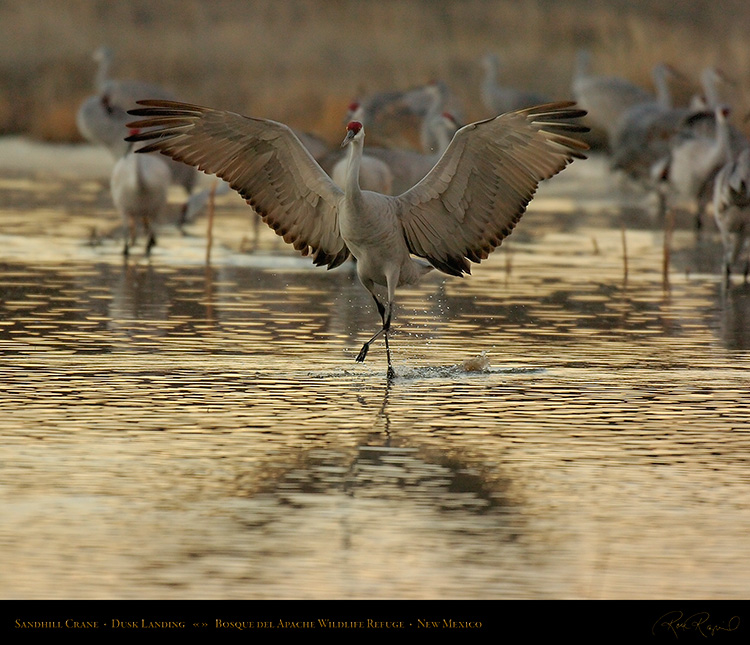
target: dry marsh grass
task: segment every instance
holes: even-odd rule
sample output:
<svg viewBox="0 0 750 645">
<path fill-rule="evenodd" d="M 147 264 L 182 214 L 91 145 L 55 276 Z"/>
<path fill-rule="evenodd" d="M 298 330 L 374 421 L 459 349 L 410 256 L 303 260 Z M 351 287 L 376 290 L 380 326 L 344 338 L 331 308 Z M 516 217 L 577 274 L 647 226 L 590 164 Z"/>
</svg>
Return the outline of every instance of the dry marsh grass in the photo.
<svg viewBox="0 0 750 645">
<path fill-rule="evenodd" d="M 268 117 L 322 134 L 332 141 L 339 138 L 345 106 L 355 96 L 386 89 L 411 87 L 437 77 L 445 80 L 466 103 L 468 119 L 487 117 L 479 100 L 480 56 L 495 50 L 506 63 L 504 78 L 508 83 L 542 91 L 555 98 L 567 98 L 576 48 L 589 47 L 599 72 L 622 75 L 650 87 L 650 69 L 657 61 L 669 61 L 694 81 L 703 67 L 717 64 L 737 82 L 731 97 L 740 116 L 750 107 L 750 4 L 743 0 L 683 0 L 679 2 L 606 0 L 212 0 L 129 0 L 3 0 L 0 7 L 0 133 L 26 133 L 36 138 L 58 141 L 76 141 L 75 112 L 82 99 L 92 90 L 95 67 L 90 53 L 106 42 L 116 53 L 113 76 L 159 82 L 173 89 L 182 99 Z M 686 97 L 695 87 L 686 85 L 681 91 Z"/>
</svg>

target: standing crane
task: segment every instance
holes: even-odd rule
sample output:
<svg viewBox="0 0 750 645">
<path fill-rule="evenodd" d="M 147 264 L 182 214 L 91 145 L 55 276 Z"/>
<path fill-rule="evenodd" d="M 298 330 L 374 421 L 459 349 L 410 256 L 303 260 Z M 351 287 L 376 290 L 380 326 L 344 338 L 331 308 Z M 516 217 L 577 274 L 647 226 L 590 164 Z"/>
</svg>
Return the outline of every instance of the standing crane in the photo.
<svg viewBox="0 0 750 645">
<path fill-rule="evenodd" d="M 713 213 L 721 235 L 724 252 L 724 268 L 727 279 L 729 277 L 733 266 L 740 258 L 744 249 L 746 253 L 743 268 L 745 282 L 750 274 L 750 257 L 747 253 L 747 246 L 750 239 L 750 148 L 745 148 L 719 171 L 714 182 L 713 201 Z M 736 239 L 732 245 L 732 235 Z"/>
<path fill-rule="evenodd" d="M 712 196 L 714 179 L 721 168 L 731 159 L 729 109 L 725 106 L 718 106 L 715 111 L 716 127 L 715 132 L 710 136 L 702 135 L 679 138 L 671 148 L 668 157 L 655 163 L 659 178 L 666 182 L 666 186 L 674 198 L 694 201 L 697 206 L 696 225 L 699 229 L 702 225 L 703 213 Z"/>
<path fill-rule="evenodd" d="M 569 134 L 586 129 L 570 121 L 584 114 L 570 102 L 533 107 L 468 125 L 459 130 L 437 164 L 422 181 L 398 197 L 361 190 L 358 179 L 366 131 L 360 122 L 349 122 L 342 147 L 348 146 L 348 171 L 344 188 L 337 187 L 287 126 L 280 123 L 194 105 L 149 99 L 131 114 L 147 118 L 134 122 L 130 127 L 151 129 L 128 138 L 133 141 L 149 141 L 140 152 L 159 152 L 225 179 L 272 229 L 304 255 L 312 254 L 313 264 L 333 269 L 352 255 L 356 258 L 358 278 L 373 298 L 383 325 L 362 347 L 355 360 L 364 361 L 373 342 L 383 335 L 386 349 L 389 382 L 394 376 L 388 339 L 397 287 L 413 284 L 433 268 L 449 275 L 460 276 L 470 273 L 470 262 L 480 263 L 513 231 L 541 181 L 561 171 L 576 157 L 582 157 L 587 145 Z"/>
<path fill-rule="evenodd" d="M 635 180 L 648 183 L 651 168 L 654 163 L 668 154 L 670 142 L 691 112 L 686 108 L 674 108 L 669 81 L 682 76 L 674 67 L 665 63 L 658 63 L 653 67 L 652 74 L 657 95 L 648 101 L 630 107 L 623 115 L 612 142 L 612 157 L 611 164 L 614 169 L 621 170 Z"/>
<path fill-rule="evenodd" d="M 83 101 L 76 115 L 77 126 L 82 136 L 92 144 L 105 147 L 117 161 L 127 153 L 127 145 L 124 139 L 128 134 L 127 123 L 129 119 L 126 111 L 137 107 L 137 100 L 147 97 L 171 100 L 175 98 L 172 92 L 156 84 L 130 79 L 110 79 L 110 71 L 114 56 L 112 50 L 105 45 L 95 51 L 93 58 L 98 64 L 95 76 L 94 93 Z M 183 164 L 169 162 L 174 184 L 181 185 L 189 196 L 195 185 L 197 177 L 194 169 Z"/>
<path fill-rule="evenodd" d="M 136 241 L 139 224 L 143 226 L 147 238 L 145 253 L 148 257 L 156 241 L 154 226 L 157 219 L 167 205 L 167 192 L 172 179 L 169 166 L 161 156 L 135 154 L 134 145 L 130 143 L 126 152 L 114 165 L 110 183 L 113 201 L 123 220 L 125 239 L 123 253 L 127 258 L 131 247 Z M 136 135 L 135 129 L 131 134 Z"/>
</svg>

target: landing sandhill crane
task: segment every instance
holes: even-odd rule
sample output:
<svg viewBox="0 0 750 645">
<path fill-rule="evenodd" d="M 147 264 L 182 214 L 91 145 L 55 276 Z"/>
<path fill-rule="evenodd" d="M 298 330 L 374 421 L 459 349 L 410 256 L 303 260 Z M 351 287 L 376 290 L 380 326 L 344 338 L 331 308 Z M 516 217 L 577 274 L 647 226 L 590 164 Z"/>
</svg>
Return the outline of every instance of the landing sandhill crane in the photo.
<svg viewBox="0 0 750 645">
<path fill-rule="evenodd" d="M 572 91 L 574 99 L 588 114 L 587 118 L 595 126 L 605 131 L 610 143 L 614 140 L 622 118 L 627 110 L 634 106 L 652 100 L 651 94 L 644 89 L 623 78 L 615 76 L 602 76 L 592 74 L 590 68 L 590 53 L 586 50 L 578 50 L 576 62 L 576 66 L 572 83 Z"/>
<path fill-rule="evenodd" d="M 414 284 L 433 267 L 454 277 L 470 273 L 470 261 L 481 262 L 509 235 L 527 207 L 540 181 L 556 174 L 576 157 L 582 157 L 587 145 L 568 135 L 583 128 L 569 121 L 584 114 L 568 102 L 530 108 L 468 125 L 458 131 L 439 162 L 420 183 L 397 197 L 360 190 L 359 177 L 365 134 L 361 122 L 349 122 L 342 146 L 348 146 L 348 175 L 343 189 L 336 186 L 285 124 L 193 105 L 158 100 L 142 102 L 143 108 L 132 111 L 134 115 L 148 117 L 130 125 L 137 128 L 156 128 L 130 137 L 133 141 L 151 141 L 140 150 L 144 152 L 158 151 L 223 178 L 242 195 L 264 221 L 303 255 L 312 254 L 313 264 L 331 269 L 341 264 L 352 254 L 357 260 L 358 277 L 375 301 L 383 325 L 362 347 L 355 360 L 364 361 L 372 342 L 384 335 L 388 365 L 388 381 L 394 377 L 388 340 L 397 286 Z"/>
<path fill-rule="evenodd" d="M 697 215 L 696 226 L 701 227 L 703 214 L 707 203 L 711 200 L 714 179 L 721 168 L 731 159 L 730 130 L 728 121 L 729 109 L 725 107 L 717 107 L 715 114 L 717 126 L 713 136 L 689 136 L 679 139 L 672 148 L 668 157 L 654 165 L 659 171 L 661 179 L 665 181 L 668 189 L 677 199 L 685 199 L 693 201 L 697 204 Z"/>
<path fill-rule="evenodd" d="M 154 227 L 156 221 L 166 206 L 168 188 L 172 179 L 169 166 L 160 156 L 135 154 L 132 142 L 124 156 L 116 162 L 111 175 L 111 190 L 114 203 L 123 220 L 125 235 L 123 254 L 128 257 L 131 246 L 136 242 L 139 223 L 143 226 L 147 239 L 145 252 L 148 256 L 156 242 Z M 136 136 L 137 130 L 130 133 Z"/>
<path fill-rule="evenodd" d="M 713 199 L 713 210 L 716 223 L 721 235 L 724 252 L 724 270 L 728 279 L 733 266 L 739 259 L 744 249 L 745 253 L 743 272 L 746 282 L 750 273 L 750 258 L 747 253 L 747 246 L 750 239 L 750 148 L 745 148 L 719 171 L 714 182 Z M 732 245 L 732 235 L 736 239 Z"/>
<path fill-rule="evenodd" d="M 489 53 L 482 58 L 481 63 L 484 70 L 484 76 L 480 90 L 480 95 L 485 109 L 491 114 L 495 115 L 528 107 L 547 103 L 548 99 L 539 93 L 505 85 L 498 84 L 498 74 L 501 66 L 499 57 L 493 53 Z"/>
</svg>

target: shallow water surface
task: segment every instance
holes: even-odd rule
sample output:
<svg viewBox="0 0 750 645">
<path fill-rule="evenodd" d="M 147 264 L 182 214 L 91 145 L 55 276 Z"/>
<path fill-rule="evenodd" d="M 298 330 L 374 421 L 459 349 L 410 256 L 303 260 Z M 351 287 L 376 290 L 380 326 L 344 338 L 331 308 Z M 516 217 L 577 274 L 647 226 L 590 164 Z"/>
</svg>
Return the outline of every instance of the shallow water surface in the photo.
<svg viewBox="0 0 750 645">
<path fill-rule="evenodd" d="M 718 240 L 710 234 L 698 241 L 687 227 L 673 233 L 668 282 L 662 276 L 663 234 L 640 205 L 625 209 L 595 160 L 578 164 L 545 186 L 509 241 L 465 280 L 431 274 L 417 287 L 399 292 L 392 344 L 397 379 L 387 385 L 383 345 L 375 343 L 364 365 L 353 362 L 361 344 L 377 329 L 378 313 L 349 265 L 327 273 L 299 257 L 264 230 L 256 242 L 248 211 L 233 202 L 218 208 L 210 267 L 205 265 L 205 221 L 199 220 L 184 237 L 165 222 L 151 262 L 137 252 L 125 263 L 107 190 L 94 180 L 40 182 L 12 176 L 0 180 L 0 439 L 2 504 L 0 589 L 4 598 L 740 598 L 750 594 L 750 519 L 749 288 L 737 281 L 725 288 L 718 277 Z"/>
</svg>

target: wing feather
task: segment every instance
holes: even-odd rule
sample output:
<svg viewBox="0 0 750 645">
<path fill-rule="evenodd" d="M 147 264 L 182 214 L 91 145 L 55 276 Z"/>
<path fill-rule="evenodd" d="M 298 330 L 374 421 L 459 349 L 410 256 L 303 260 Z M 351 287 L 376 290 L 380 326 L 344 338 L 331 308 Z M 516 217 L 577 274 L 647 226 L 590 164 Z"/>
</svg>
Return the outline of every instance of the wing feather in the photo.
<svg viewBox="0 0 750 645">
<path fill-rule="evenodd" d="M 267 224 L 303 255 L 311 254 L 315 264 L 333 268 L 348 259 L 349 251 L 339 233 L 338 220 L 338 205 L 343 194 L 320 167 L 290 128 L 274 121 L 246 117 L 235 113 L 166 100 L 137 101 L 143 107 L 129 111 L 133 116 L 147 117 L 132 123 L 128 127 L 144 129 L 140 133 L 129 136 L 128 141 L 147 141 L 139 152 L 158 152 L 223 179 L 247 201 Z"/>
<path fill-rule="evenodd" d="M 462 275 L 470 272 L 469 261 L 477 263 L 486 258 L 511 232 L 523 214 L 541 181 L 556 174 L 575 158 L 583 158 L 587 145 L 566 133 L 584 132 L 588 129 L 569 120 L 583 116 L 585 112 L 566 102 L 532 107 L 468 125 L 458 131 L 438 163 L 416 186 L 396 198 L 396 207 L 410 252 L 426 259 L 439 270 L 452 275 Z"/>
</svg>

